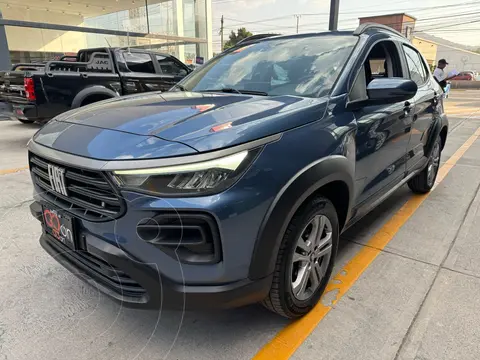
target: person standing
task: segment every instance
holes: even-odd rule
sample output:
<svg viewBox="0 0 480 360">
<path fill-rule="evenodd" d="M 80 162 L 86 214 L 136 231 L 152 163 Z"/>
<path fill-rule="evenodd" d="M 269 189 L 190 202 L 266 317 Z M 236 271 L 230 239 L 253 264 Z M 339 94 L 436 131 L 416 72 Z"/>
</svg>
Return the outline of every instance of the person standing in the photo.
<svg viewBox="0 0 480 360">
<path fill-rule="evenodd" d="M 437 66 L 433 73 L 433 75 L 435 79 L 444 90 L 446 89 L 447 85 L 447 81 L 455 77 L 455 75 L 448 77 L 444 70 L 448 63 L 445 59 L 440 59 L 438 62 Z"/>
</svg>

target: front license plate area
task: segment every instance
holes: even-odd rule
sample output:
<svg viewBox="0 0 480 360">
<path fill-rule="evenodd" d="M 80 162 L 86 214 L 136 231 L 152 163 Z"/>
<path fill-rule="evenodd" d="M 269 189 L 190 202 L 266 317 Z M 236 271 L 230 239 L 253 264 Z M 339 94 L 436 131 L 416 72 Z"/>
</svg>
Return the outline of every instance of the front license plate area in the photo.
<svg viewBox="0 0 480 360">
<path fill-rule="evenodd" d="M 43 206 L 43 215 L 44 225 L 45 231 L 57 240 L 61 242 L 72 250 L 76 250 L 76 246 L 74 234 L 73 223 L 73 218 L 60 210 L 54 209 L 47 206 Z"/>
</svg>

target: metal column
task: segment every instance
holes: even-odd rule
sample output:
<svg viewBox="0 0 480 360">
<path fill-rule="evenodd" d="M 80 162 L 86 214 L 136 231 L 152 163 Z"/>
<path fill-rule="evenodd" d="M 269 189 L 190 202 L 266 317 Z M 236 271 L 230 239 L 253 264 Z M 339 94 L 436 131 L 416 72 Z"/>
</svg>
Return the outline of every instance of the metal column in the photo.
<svg viewBox="0 0 480 360">
<path fill-rule="evenodd" d="M 6 34 L 5 27 L 2 25 L 0 25 L 0 71 L 6 71 L 11 69 L 11 64 L 10 55 Z M 0 19 L 4 19 L 3 18 L 2 14 L 0 9 Z"/>
</svg>

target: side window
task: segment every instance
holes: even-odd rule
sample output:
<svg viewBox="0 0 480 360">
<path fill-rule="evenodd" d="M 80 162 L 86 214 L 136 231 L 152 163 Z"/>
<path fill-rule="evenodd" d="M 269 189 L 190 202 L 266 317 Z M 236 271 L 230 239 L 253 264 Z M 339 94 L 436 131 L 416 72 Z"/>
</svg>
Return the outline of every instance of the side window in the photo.
<svg viewBox="0 0 480 360">
<path fill-rule="evenodd" d="M 160 67 L 162 73 L 168 75 L 181 76 L 185 76 L 187 73 L 187 71 L 173 60 L 167 57 L 159 55 L 156 56 L 156 57 Z"/>
<path fill-rule="evenodd" d="M 424 84 L 428 77 L 427 70 L 426 72 L 425 66 L 421 57 L 419 53 L 415 50 L 407 46 L 403 45 L 408 66 L 410 73 L 410 78 L 418 85 Z"/>
<path fill-rule="evenodd" d="M 398 50 L 395 44 L 391 41 L 381 41 L 373 46 L 366 58 L 359 72 L 349 95 L 349 101 L 358 101 L 368 99 L 366 88 L 372 80 L 378 78 L 399 77 L 403 77 L 402 69 Z"/>
<path fill-rule="evenodd" d="M 151 73 L 155 73 L 155 69 L 150 54 L 144 53 L 134 53 L 122 52 L 128 69 L 133 72 Z"/>
</svg>

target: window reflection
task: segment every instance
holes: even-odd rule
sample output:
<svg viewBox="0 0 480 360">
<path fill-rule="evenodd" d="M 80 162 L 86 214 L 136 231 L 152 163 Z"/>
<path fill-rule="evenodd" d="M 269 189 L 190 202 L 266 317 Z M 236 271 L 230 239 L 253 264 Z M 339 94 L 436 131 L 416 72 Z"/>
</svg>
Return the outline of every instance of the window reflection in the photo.
<svg viewBox="0 0 480 360">
<path fill-rule="evenodd" d="M 323 36 L 287 39 L 283 38 L 266 40 L 231 51 L 215 59 L 195 72 L 181 84 L 186 88 L 195 91 L 229 88 L 240 90 L 262 91 L 272 95 L 323 96 L 329 92 L 357 40 L 355 36 Z"/>
<path fill-rule="evenodd" d="M 182 37 L 201 39 L 204 43 L 207 36 L 207 18 L 205 0 L 131 0 L 127 1 L 105 0 L 100 2 L 92 0 L 82 0 L 42 2 L 31 0 L 0 2 L 0 10 L 4 19 L 26 21 L 50 25 L 67 25 L 81 28 L 85 27 L 102 30 L 112 30 L 125 32 L 157 35 L 159 38 L 130 36 L 119 36 L 58 30 L 16 27 L 7 26 L 7 36 L 12 62 L 47 61 L 90 47 L 105 47 L 110 45 L 114 47 L 138 47 L 170 53 L 184 61 L 188 59 L 192 61 L 197 55 L 208 59 L 208 49 L 206 44 L 194 42 L 182 41 Z M 171 41 L 167 36 L 181 37 Z M 167 38 L 161 38 L 163 34 Z"/>
</svg>

